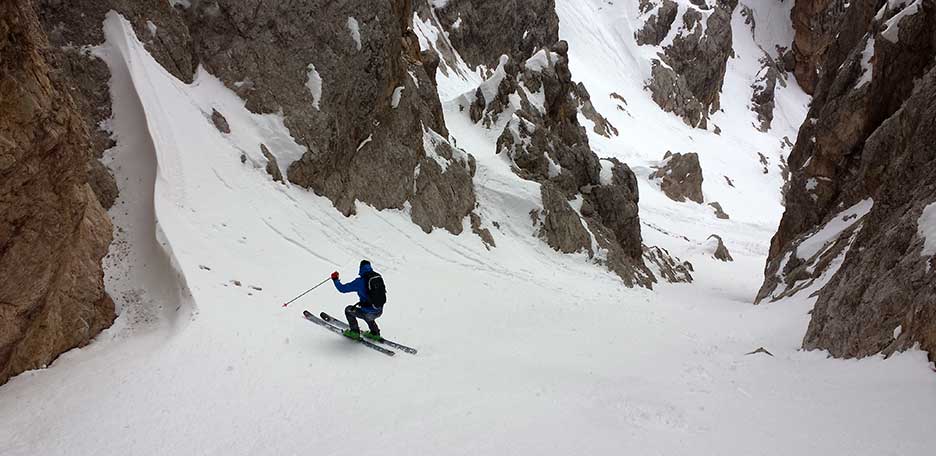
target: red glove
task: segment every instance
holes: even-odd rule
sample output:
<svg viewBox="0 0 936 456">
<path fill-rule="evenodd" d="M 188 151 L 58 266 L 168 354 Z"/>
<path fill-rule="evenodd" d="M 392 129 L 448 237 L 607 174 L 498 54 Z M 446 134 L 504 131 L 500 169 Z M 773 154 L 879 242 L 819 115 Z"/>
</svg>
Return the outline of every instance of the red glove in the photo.
<svg viewBox="0 0 936 456">
<path fill-rule="evenodd" d="M 338 280 L 339 278 L 339 273 L 336 271 L 332 273 L 330 277 L 331 277 L 332 280 Z"/>
</svg>

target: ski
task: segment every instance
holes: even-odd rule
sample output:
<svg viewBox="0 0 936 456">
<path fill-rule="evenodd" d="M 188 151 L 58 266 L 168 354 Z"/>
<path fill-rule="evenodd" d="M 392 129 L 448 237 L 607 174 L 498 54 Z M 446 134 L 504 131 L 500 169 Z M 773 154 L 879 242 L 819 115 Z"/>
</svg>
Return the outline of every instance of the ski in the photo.
<svg viewBox="0 0 936 456">
<path fill-rule="evenodd" d="M 303 311 L 303 314 L 306 319 L 335 333 L 349 340 L 358 342 L 374 350 L 389 356 L 393 356 L 395 352 L 370 341 L 365 339 L 357 340 L 349 338 L 343 335 L 344 329 L 331 323 L 319 318 L 307 311 Z"/>
<path fill-rule="evenodd" d="M 380 343 L 413 355 L 417 354 L 417 349 L 400 344 L 383 338 L 379 343 Z M 321 319 L 333 325 L 339 326 L 342 330 L 349 329 L 348 324 L 342 320 L 337 319 L 324 312 L 320 314 Z"/>
</svg>

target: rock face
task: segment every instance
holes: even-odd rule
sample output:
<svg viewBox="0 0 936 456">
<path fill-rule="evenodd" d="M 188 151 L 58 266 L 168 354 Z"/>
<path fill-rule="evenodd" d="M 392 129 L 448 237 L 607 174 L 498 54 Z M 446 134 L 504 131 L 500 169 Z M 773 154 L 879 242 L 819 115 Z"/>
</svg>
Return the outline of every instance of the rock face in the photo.
<svg viewBox="0 0 936 456">
<path fill-rule="evenodd" d="M 88 183 L 88 162 L 92 155 L 86 124 L 78 114 L 66 88 L 55 81 L 43 52 L 48 47 L 32 2 L 7 1 L 0 3 L 0 85 L 3 95 L 0 101 L 0 265 L 0 367 L 0 385 L 12 375 L 48 364 L 64 351 L 87 343 L 114 320 L 114 304 L 104 291 L 101 262 L 111 240 L 112 226 Z"/>
<path fill-rule="evenodd" d="M 672 153 L 668 151 L 664 156 L 664 160 L 660 167 L 651 175 L 651 179 L 659 179 L 662 191 L 672 200 L 682 202 L 689 200 L 701 204 L 704 200 L 702 189 L 703 176 L 697 153 Z"/>
<path fill-rule="evenodd" d="M 753 92 L 751 102 L 752 109 L 756 113 L 759 122 L 758 129 L 763 132 L 767 132 L 771 126 L 775 104 L 775 93 L 778 82 L 782 87 L 786 87 L 786 73 L 783 69 L 780 62 L 775 61 L 773 58 L 765 54 L 761 61 L 762 67 L 758 74 L 757 79 L 752 86 Z"/>
<path fill-rule="evenodd" d="M 851 49 L 856 39 L 865 33 L 871 20 L 882 1 L 855 2 L 862 5 L 855 5 L 839 0 L 797 0 L 794 4 L 791 14 L 795 34 L 792 46 L 794 62 L 794 74 L 800 86 L 809 94 L 814 94 L 818 83 L 821 68 L 837 59 L 827 60 L 827 52 L 838 54 Z M 845 40 L 844 45 L 839 45 L 838 40 Z"/>
<path fill-rule="evenodd" d="M 583 224 L 580 216 L 568 203 L 567 199 L 563 193 L 556 185 L 546 181 L 541 187 L 541 194 L 543 202 L 543 219 L 539 225 L 539 235 L 554 249 L 564 253 L 573 253 L 583 251 L 587 251 L 590 255 L 594 254 L 591 244 L 591 236 Z"/>
<path fill-rule="evenodd" d="M 171 73 L 184 81 L 191 81 L 195 66 L 192 59 L 193 53 L 189 44 L 191 40 L 181 13 L 172 9 L 169 2 L 140 2 L 132 0 L 98 0 L 85 2 L 39 1 L 34 3 L 38 9 L 38 15 L 50 45 L 43 53 L 49 63 L 51 79 L 66 89 L 73 99 L 90 136 L 92 153 L 89 157 L 89 182 L 103 207 L 109 209 L 117 198 L 118 191 L 112 173 L 99 162 L 105 150 L 113 146 L 107 126 L 111 113 L 111 105 L 108 84 L 109 72 L 105 63 L 82 47 L 100 45 L 104 39 L 101 25 L 108 10 L 115 9 L 128 18 L 151 54 Z M 155 29 L 147 25 L 153 23 Z"/>
<path fill-rule="evenodd" d="M 917 222 L 924 207 L 936 200 L 936 151 L 933 147 L 936 98 L 936 5 L 930 0 L 890 7 L 853 2 L 840 15 L 838 40 L 826 46 L 818 77 L 813 103 L 790 157 L 791 183 L 785 197 L 786 210 L 772 242 L 763 285 L 757 301 L 777 299 L 794 293 L 828 275 L 827 283 L 822 284 L 803 347 L 828 349 L 834 356 L 859 357 L 905 349 L 916 343 L 931 353 L 936 352 L 936 278 L 931 258 L 920 255 L 923 243 L 917 232 Z M 868 24 L 860 30 L 850 30 L 869 16 Z"/>
<path fill-rule="evenodd" d="M 246 100 L 248 109 L 260 113 L 283 112 L 286 125 L 295 139 L 309 150 L 300 160 L 288 165 L 287 179 L 330 199 L 344 215 L 354 214 L 357 200 L 379 209 L 412 207 L 413 220 L 428 232 L 437 226 L 459 234 L 476 201 L 470 184 L 474 159 L 446 143 L 448 137 L 434 80 L 439 56 L 421 52 L 412 25 L 414 6 L 411 0 L 395 0 L 377 5 L 365 0 L 357 0 L 335 5 L 323 0 L 311 0 L 265 5 L 255 1 L 211 0 L 173 7 L 169 2 L 137 2 L 129 0 L 98 0 L 88 5 L 65 2 L 43 2 L 42 19 L 57 49 L 55 54 L 79 63 L 61 70 L 62 78 L 74 83 L 83 115 L 94 120 L 94 134 L 107 106 L 106 66 L 89 75 L 83 68 L 103 65 L 96 59 L 67 50 L 103 42 L 100 24 L 111 8 L 126 17 L 149 52 L 172 74 L 183 81 L 191 81 L 196 67 L 201 65 Z M 226 128 L 222 118 L 213 116 L 222 132 Z M 351 18 L 357 25 L 356 35 L 350 28 Z"/>
<path fill-rule="evenodd" d="M 669 0 L 642 0 L 641 10 L 646 18 L 643 26 L 636 34 L 639 44 L 658 45 L 674 25 L 680 28 L 670 44 L 665 45 L 659 59 L 653 59 L 651 78 L 647 83 L 653 99 L 660 107 L 679 116 L 690 126 L 707 129 L 708 115 L 720 109 L 720 94 L 727 66 L 727 59 L 733 54 L 732 41 L 731 18 L 738 0 L 701 1 L 687 8 L 680 21 Z M 669 18 L 674 17 L 675 25 Z"/>
<path fill-rule="evenodd" d="M 489 127 L 506 124 L 497 142 L 497 153 L 506 155 L 519 177 L 541 183 L 543 210 L 530 213 L 538 233 L 552 248 L 565 253 L 584 252 L 617 273 L 628 286 L 638 285 L 649 287 L 658 279 L 648 265 L 648 259 L 661 270 L 674 271 L 669 263 L 681 267 L 680 263 L 661 250 L 657 256 L 645 256 L 640 233 L 637 180 L 630 168 L 616 160 L 601 161 L 590 148 L 585 128 L 577 121 L 587 93 L 574 82 L 568 67 L 568 45 L 560 40 L 549 48 L 541 49 L 522 62 L 514 62 L 504 55 L 491 77 L 475 91 L 464 95 L 459 102 L 474 121 Z M 666 280 L 690 281 L 687 268 L 663 276 Z M 581 209 L 575 210 L 569 202 L 580 198 Z"/>
<path fill-rule="evenodd" d="M 413 3 L 407 0 L 378 3 L 361 0 L 343 3 L 340 8 L 329 8 L 321 1 L 279 3 L 264 9 L 253 2 L 225 1 L 196 3 L 188 14 L 194 49 L 201 63 L 230 86 L 239 81 L 250 81 L 253 89 L 246 91 L 247 107 L 256 112 L 284 112 L 287 126 L 295 138 L 309 149 L 302 159 L 288 165 L 287 179 L 331 199 L 344 215 L 354 215 L 356 200 L 380 209 L 412 207 L 412 219 L 427 232 L 438 226 L 456 234 L 462 231 L 464 221 L 476 204 L 472 186 L 473 158 L 449 144 L 433 75 L 437 62 L 433 56 L 420 53 L 418 41 L 412 31 Z M 348 28 L 349 16 L 358 24 L 359 42 Z"/>
<path fill-rule="evenodd" d="M 214 109 L 212 109 L 211 119 L 215 126 L 221 133 L 228 134 L 231 132 L 229 125 L 225 117 L 221 113 Z"/>
<path fill-rule="evenodd" d="M 579 109 L 586 118 L 593 123 L 593 132 L 609 138 L 613 136 L 619 136 L 619 131 L 607 119 L 596 110 L 593 104 L 589 93 L 583 84 L 580 81 L 575 87 L 575 95 Z"/>
<path fill-rule="evenodd" d="M 678 4 L 671 0 L 664 0 L 661 2 L 654 2 L 650 0 L 641 0 L 640 5 L 640 10 L 642 14 L 649 15 L 643 27 L 635 33 L 635 38 L 638 45 L 651 45 L 656 46 L 660 45 L 670 31 L 672 26 L 676 19 L 678 11 Z"/>
<path fill-rule="evenodd" d="M 449 0 L 445 2 L 425 2 L 424 13 L 434 14 L 446 32 L 449 41 L 467 63 L 473 67 L 485 64 L 489 69 L 495 67 L 501 55 L 507 55 L 514 61 L 522 61 L 539 49 L 555 43 L 558 38 L 559 22 L 554 0 L 506 0 L 494 2 L 482 0 Z M 430 4 L 443 5 L 432 8 Z"/>
</svg>

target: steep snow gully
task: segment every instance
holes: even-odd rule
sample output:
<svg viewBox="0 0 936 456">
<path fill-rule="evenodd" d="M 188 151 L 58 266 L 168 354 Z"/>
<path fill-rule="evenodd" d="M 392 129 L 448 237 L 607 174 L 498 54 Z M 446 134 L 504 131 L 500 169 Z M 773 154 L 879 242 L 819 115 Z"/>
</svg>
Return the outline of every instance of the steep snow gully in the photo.
<svg viewBox="0 0 936 456">
<path fill-rule="evenodd" d="M 302 153 L 278 115 L 251 114 L 240 98 L 202 68 L 191 85 L 175 79 L 152 59 L 122 16 L 110 12 L 104 25 L 107 41 L 96 51 L 111 66 L 116 148 L 105 157 L 121 184 L 121 201 L 110 211 L 119 232 L 107 262 L 108 290 L 120 303 L 120 318 L 91 345 L 64 354 L 51 368 L 24 373 L 0 388 L 0 454 L 477 454 L 588 454 L 592 453 L 925 455 L 933 451 L 936 380 L 924 352 L 910 351 L 889 357 L 844 361 L 799 349 L 814 299 L 804 291 L 780 305 L 754 306 L 770 236 L 779 219 L 783 136 L 794 137 L 809 100 L 793 82 L 777 93 L 778 119 L 767 133 L 755 131 L 756 116 L 746 106 L 760 51 L 752 36 L 737 33 L 724 89 L 722 110 L 711 117 L 722 133 L 693 129 L 658 108 L 641 88 L 648 71 L 644 53 L 631 39 L 638 22 L 637 4 L 611 10 L 608 2 L 559 0 L 560 35 L 569 42 L 572 73 L 586 84 L 598 109 L 621 131 L 618 137 L 589 136 L 600 157 L 626 160 L 639 176 L 644 242 L 665 247 L 695 265 L 695 282 L 627 290 L 616 276 L 579 255 L 560 255 L 533 236 L 529 211 L 541 204 L 538 184 L 518 179 L 494 149 L 498 132 L 473 123 L 454 100 L 484 78 L 467 67 L 440 78 L 446 122 L 459 146 L 477 157 L 476 190 L 484 220 L 496 221 L 496 248 L 489 249 L 468 229 L 458 237 L 438 229 L 425 235 L 405 211 L 378 211 L 359 203 L 356 216 L 344 218 L 325 197 L 270 178 L 259 144 L 267 144 L 282 168 Z M 324 286 L 284 310 L 280 304 L 337 270 L 352 277 L 361 258 L 369 258 L 387 280 L 390 301 L 381 322 L 387 335 L 421 349 L 418 357 L 381 357 L 302 320 L 301 309 L 337 314 L 353 300 Z M 732 219 L 718 219 L 706 205 L 670 201 L 649 177 L 666 150 L 700 154 L 706 203 L 718 200 Z M 722 236 L 735 262 L 712 259 L 709 234 Z M 212 109 L 224 111 L 232 132 L 220 133 L 210 120 Z M 417 22 L 423 43 L 443 32 Z M 772 353 L 747 355 L 762 346 Z"/>
</svg>

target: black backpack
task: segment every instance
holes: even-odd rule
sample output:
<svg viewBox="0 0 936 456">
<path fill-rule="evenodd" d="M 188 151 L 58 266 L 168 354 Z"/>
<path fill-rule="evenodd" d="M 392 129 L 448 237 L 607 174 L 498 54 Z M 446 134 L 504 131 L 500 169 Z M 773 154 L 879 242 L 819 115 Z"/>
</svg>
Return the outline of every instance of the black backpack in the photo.
<svg viewBox="0 0 936 456">
<path fill-rule="evenodd" d="M 386 290 L 384 282 L 381 275 L 375 272 L 371 271 L 363 275 L 368 298 L 368 303 L 377 308 L 382 308 L 386 301 Z"/>
</svg>

